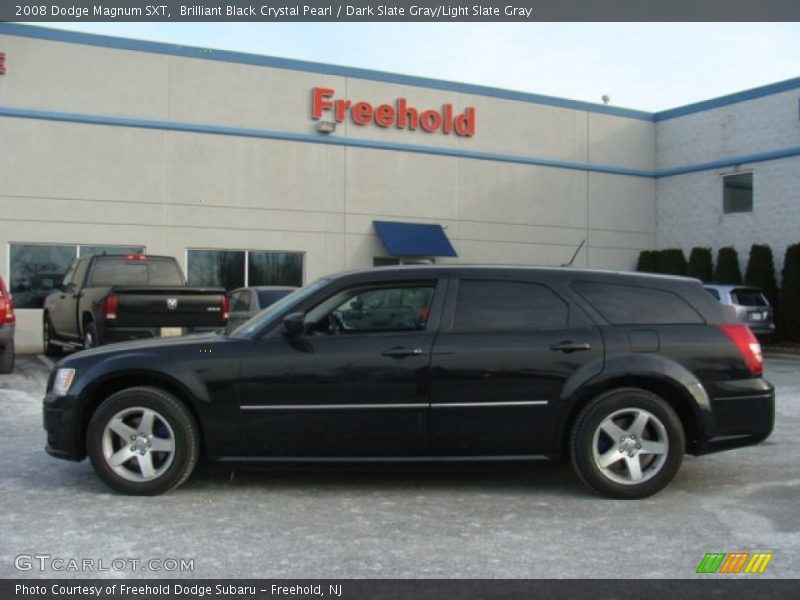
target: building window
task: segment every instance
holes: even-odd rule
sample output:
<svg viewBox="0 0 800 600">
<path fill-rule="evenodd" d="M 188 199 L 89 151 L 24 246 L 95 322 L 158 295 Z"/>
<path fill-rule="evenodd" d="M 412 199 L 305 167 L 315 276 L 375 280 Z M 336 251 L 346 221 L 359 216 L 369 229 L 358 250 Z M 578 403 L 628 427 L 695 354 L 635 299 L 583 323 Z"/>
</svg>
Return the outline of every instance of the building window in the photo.
<svg viewBox="0 0 800 600">
<path fill-rule="evenodd" d="M 10 275 L 9 280 L 10 290 L 17 308 L 43 308 L 44 299 L 51 291 L 59 286 L 74 260 L 78 257 L 94 254 L 119 254 L 144 252 L 144 246 L 106 246 L 31 244 L 23 244 L 11 243 L 10 248 Z"/>
<path fill-rule="evenodd" d="M 303 280 L 303 254 L 294 252 L 280 252 L 248 251 L 248 262 L 247 285 L 252 286 L 261 285 L 302 286 Z"/>
<path fill-rule="evenodd" d="M 751 172 L 723 176 L 723 210 L 724 214 L 737 213 L 753 212 L 753 173 Z"/>
<path fill-rule="evenodd" d="M 224 250 L 197 250 L 189 249 L 187 255 L 188 285 L 198 286 L 223 287 L 228 291 L 241 287 L 261 285 L 290 286 L 302 286 L 304 253 L 290 252 Z"/>
</svg>

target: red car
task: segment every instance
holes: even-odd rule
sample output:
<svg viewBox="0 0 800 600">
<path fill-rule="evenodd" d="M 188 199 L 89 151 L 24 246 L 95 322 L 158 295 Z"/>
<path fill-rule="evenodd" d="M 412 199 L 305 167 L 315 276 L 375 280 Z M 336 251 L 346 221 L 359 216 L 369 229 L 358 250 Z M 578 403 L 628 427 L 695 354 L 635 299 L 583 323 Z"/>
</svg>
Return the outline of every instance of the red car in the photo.
<svg viewBox="0 0 800 600">
<path fill-rule="evenodd" d="M 9 373 L 13 371 L 14 361 L 14 342 L 15 322 L 14 305 L 2 278 L 0 276 L 0 373 Z"/>
</svg>

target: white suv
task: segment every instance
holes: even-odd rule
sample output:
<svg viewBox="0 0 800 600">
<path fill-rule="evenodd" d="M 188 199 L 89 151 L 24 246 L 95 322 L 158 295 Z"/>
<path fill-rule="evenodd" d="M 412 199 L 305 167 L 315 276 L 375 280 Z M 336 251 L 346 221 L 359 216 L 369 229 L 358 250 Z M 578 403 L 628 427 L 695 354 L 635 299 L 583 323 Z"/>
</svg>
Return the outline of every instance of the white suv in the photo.
<svg viewBox="0 0 800 600">
<path fill-rule="evenodd" d="M 755 335 L 762 341 L 769 340 L 776 330 L 773 321 L 773 311 L 767 299 L 759 288 L 737 285 L 708 284 L 704 286 L 707 291 L 718 300 L 740 321 L 748 325 Z"/>
</svg>

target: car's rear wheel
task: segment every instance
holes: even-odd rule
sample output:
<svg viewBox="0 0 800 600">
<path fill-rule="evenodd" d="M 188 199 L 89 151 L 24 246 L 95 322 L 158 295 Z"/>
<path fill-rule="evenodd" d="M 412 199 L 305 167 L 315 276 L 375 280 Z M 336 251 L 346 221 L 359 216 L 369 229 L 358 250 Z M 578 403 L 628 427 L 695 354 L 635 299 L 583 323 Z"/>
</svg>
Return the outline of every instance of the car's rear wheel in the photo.
<svg viewBox="0 0 800 600">
<path fill-rule="evenodd" d="M 681 464 L 685 447 L 685 438 L 681 421 L 670 405 L 657 395 L 642 389 L 625 388 L 610 391 L 593 400 L 581 412 L 575 422 L 571 437 L 571 454 L 574 467 L 578 474 L 589 486 L 609 497 L 628 499 L 643 498 L 660 491 L 673 479 Z"/>
<path fill-rule="evenodd" d="M 147 387 L 134 387 L 117 392 L 101 403 L 91 418 L 87 433 L 87 450 L 94 469 L 104 482 L 119 492 L 135 495 L 154 495 L 171 491 L 185 481 L 193 471 L 199 456 L 199 432 L 194 418 L 185 405 L 173 395 L 159 388 Z"/>
<path fill-rule="evenodd" d="M 4 349 L 0 350 L 0 373 L 6 374 L 12 372 L 14 367 L 15 353 L 14 341 L 12 339 L 8 345 Z"/>
</svg>

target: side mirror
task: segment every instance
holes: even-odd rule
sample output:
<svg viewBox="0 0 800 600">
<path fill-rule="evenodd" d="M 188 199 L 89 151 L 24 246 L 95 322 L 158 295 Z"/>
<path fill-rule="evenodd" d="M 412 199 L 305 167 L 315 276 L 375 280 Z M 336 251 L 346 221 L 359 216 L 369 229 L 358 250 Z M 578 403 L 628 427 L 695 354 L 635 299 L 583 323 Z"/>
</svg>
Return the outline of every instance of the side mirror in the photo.
<svg viewBox="0 0 800 600">
<path fill-rule="evenodd" d="M 302 335 L 305 330 L 305 315 L 301 312 L 295 312 L 297 313 L 292 313 L 286 316 L 283 321 L 284 333 L 287 337 L 294 337 Z"/>
</svg>

